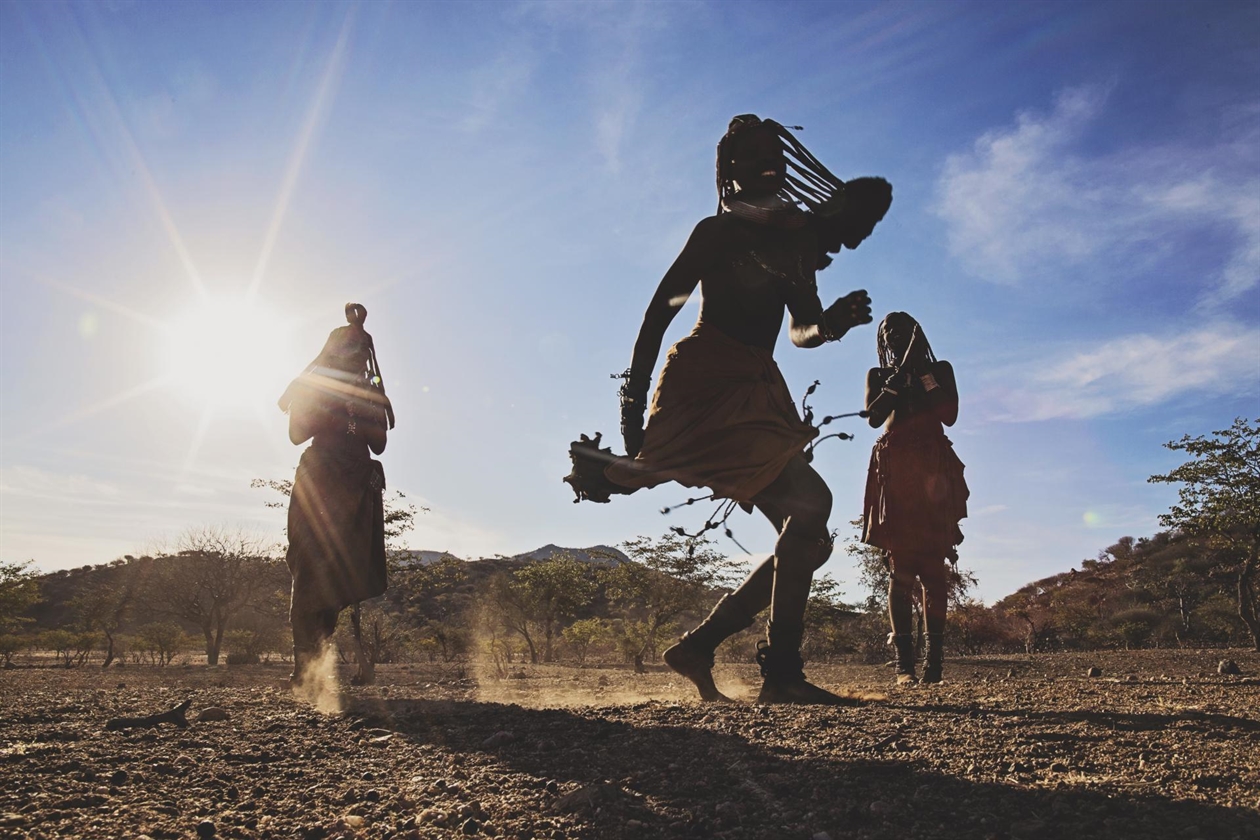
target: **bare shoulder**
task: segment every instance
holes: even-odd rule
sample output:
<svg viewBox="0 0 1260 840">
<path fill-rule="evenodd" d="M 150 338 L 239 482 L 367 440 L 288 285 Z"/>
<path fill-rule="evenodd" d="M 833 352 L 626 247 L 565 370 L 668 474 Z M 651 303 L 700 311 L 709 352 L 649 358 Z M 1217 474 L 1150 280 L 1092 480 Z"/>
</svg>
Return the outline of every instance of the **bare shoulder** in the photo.
<svg viewBox="0 0 1260 840">
<path fill-rule="evenodd" d="M 892 372 L 892 368 L 876 367 L 868 370 L 867 380 L 868 384 L 883 383 Z"/>
<path fill-rule="evenodd" d="M 931 367 L 932 374 L 936 380 L 944 386 L 956 389 L 956 379 L 951 363 L 945 360 L 937 360 Z"/>
</svg>

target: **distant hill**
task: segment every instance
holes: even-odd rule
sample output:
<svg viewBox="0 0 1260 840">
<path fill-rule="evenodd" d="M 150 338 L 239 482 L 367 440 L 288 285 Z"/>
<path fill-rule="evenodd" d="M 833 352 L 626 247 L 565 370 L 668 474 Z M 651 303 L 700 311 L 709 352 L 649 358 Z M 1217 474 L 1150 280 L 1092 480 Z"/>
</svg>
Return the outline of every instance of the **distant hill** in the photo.
<svg viewBox="0 0 1260 840">
<path fill-rule="evenodd" d="M 548 544 L 532 551 L 512 556 L 510 559 L 519 560 L 546 561 L 560 554 L 567 554 L 580 561 L 597 565 L 614 566 L 630 561 L 628 556 L 618 549 L 605 545 L 601 545 L 585 548 L 569 548 Z"/>
<path fill-rule="evenodd" d="M 629 562 L 629 558 L 620 550 L 606 545 L 600 545 L 584 548 L 566 548 L 551 543 L 531 551 L 509 556 L 503 556 L 491 559 L 501 561 L 515 561 L 514 565 L 530 562 L 539 562 L 548 560 L 565 553 L 581 562 L 605 566 L 615 566 L 625 562 Z M 466 560 L 450 552 L 430 550 L 409 549 L 404 551 L 403 565 L 428 566 L 444 557 L 451 557 L 462 562 L 487 562 L 483 560 Z"/>
</svg>

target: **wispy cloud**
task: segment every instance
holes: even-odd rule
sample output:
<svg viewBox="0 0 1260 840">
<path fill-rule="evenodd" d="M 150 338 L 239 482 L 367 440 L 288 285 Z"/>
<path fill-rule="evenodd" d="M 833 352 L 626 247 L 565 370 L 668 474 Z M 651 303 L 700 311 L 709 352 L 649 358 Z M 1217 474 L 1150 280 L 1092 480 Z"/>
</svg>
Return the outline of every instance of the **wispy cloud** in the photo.
<svg viewBox="0 0 1260 840">
<path fill-rule="evenodd" d="M 79 503 L 115 503 L 121 494 L 119 488 L 112 484 L 81 474 L 56 473 L 30 466 L 16 465 L 4 469 L 0 482 L 0 495 L 4 495 L 42 499 L 73 500 Z"/>
<path fill-rule="evenodd" d="M 1222 321 L 1177 333 L 1128 335 L 1088 348 L 1072 348 L 1056 356 L 994 371 L 993 382 L 1021 382 L 1017 387 L 998 386 L 987 393 L 984 402 L 990 406 L 990 420 L 1032 421 L 1062 418 L 1078 419 L 1099 416 L 1159 404 L 1188 393 L 1231 394 L 1260 392 L 1260 381 L 1256 376 L 1260 339 L 1260 329 Z"/>
<path fill-rule="evenodd" d="M 645 89 L 649 83 L 645 76 L 645 55 L 653 39 L 653 34 L 668 29 L 678 9 L 665 4 L 648 2 L 618 3 L 567 3 L 545 2 L 527 6 L 528 10 L 553 27 L 578 30 L 590 57 L 587 79 L 591 97 L 595 146 L 610 172 L 620 173 L 624 146 L 633 135 L 644 101 Z"/>
<path fill-rule="evenodd" d="M 466 132 L 475 133 L 489 125 L 499 116 L 500 112 L 522 97 L 531 84 L 539 60 L 535 49 L 522 39 L 513 42 L 489 62 L 474 69 L 469 79 L 469 92 L 467 98 L 468 113 L 459 123 L 459 127 Z"/>
<path fill-rule="evenodd" d="M 950 251 L 970 272 L 999 283 L 1014 284 L 1033 276 L 1083 267 L 1119 267 L 1141 255 L 1143 264 L 1154 269 L 1176 239 L 1209 231 L 1225 235 L 1231 244 L 1216 275 L 1205 282 L 1196 277 L 1186 279 L 1200 290 L 1199 305 L 1208 309 L 1220 305 L 1260 284 L 1260 178 L 1257 174 L 1255 145 L 1260 136 L 1260 113 L 1245 112 L 1230 129 L 1231 135 L 1206 148 L 1173 145 L 1125 148 L 1106 154 L 1090 154 L 1081 148 L 1086 134 L 1104 115 L 1111 86 L 1087 86 L 1060 92 L 1050 113 L 1021 112 L 1012 125 L 984 133 L 969 152 L 948 156 L 939 182 L 933 211 L 946 222 Z"/>
</svg>

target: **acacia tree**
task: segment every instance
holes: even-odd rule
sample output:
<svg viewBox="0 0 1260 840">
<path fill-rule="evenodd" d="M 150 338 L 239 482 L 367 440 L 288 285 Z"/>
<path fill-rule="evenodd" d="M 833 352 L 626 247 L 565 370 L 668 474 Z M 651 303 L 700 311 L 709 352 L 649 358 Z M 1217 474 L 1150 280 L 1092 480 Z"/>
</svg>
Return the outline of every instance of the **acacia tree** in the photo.
<svg viewBox="0 0 1260 840">
<path fill-rule="evenodd" d="M 116 658 L 116 639 L 129 611 L 135 593 L 129 577 L 120 585 L 97 580 L 86 590 L 72 600 L 70 606 L 83 630 L 89 633 L 100 633 L 104 636 L 106 648 L 102 668 L 107 668 Z"/>
<path fill-rule="evenodd" d="M 540 661 L 538 646 L 542 643 L 542 661 L 554 661 L 554 642 L 565 622 L 570 621 L 594 599 L 598 589 L 590 566 L 566 553 L 560 553 L 546 560 L 529 564 L 508 575 L 498 574 L 487 582 L 486 603 L 506 631 L 522 637 L 528 647 L 532 664 Z"/>
<path fill-rule="evenodd" d="M 395 575 L 395 591 L 401 594 L 403 608 L 411 624 L 418 628 L 421 643 L 437 651 L 446 663 L 463 653 L 467 644 L 467 628 L 463 626 L 459 615 L 462 605 L 457 595 L 459 586 L 466 580 L 465 564 L 450 554 L 444 554 L 435 561 L 427 564 L 413 563 L 404 565 Z"/>
<path fill-rule="evenodd" d="M 151 612 L 188 622 L 198 627 L 204 638 L 207 664 L 217 666 L 224 635 L 232 619 L 245 608 L 264 601 L 275 587 L 275 564 L 265 560 L 265 542 L 242 531 L 213 527 L 189 529 L 179 537 L 174 553 L 154 558 L 146 596 L 146 605 Z"/>
<path fill-rule="evenodd" d="M 1204 540 L 1217 555 L 1223 572 L 1231 576 L 1235 584 L 1238 614 L 1251 633 L 1255 649 L 1260 651 L 1260 419 L 1250 422 L 1239 416 L 1230 428 L 1213 432 L 1210 436 L 1189 436 L 1164 444 L 1169 450 L 1187 452 L 1193 459 L 1167 473 L 1149 477 L 1151 482 L 1180 484 L 1179 501 L 1160 517 L 1161 524 L 1194 538 Z"/>
<path fill-rule="evenodd" d="M 713 589 L 734 583 L 736 564 L 710 547 L 706 540 L 686 539 L 671 532 L 659 538 L 638 537 L 625 543 L 622 547 L 631 560 L 608 568 L 602 574 L 608 600 L 623 611 L 627 627 L 623 628 L 626 639 L 630 641 L 627 651 L 637 671 L 644 671 L 643 660 L 648 652 L 656 649 L 658 636 L 665 627 L 684 613 L 698 611 L 706 605 Z"/>
</svg>

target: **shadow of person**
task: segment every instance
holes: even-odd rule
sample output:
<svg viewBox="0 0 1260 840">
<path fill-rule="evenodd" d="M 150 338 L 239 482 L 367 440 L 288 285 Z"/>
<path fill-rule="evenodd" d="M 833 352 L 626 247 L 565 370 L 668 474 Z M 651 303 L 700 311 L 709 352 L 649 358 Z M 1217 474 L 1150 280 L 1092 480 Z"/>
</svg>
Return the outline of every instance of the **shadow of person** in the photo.
<svg viewBox="0 0 1260 840">
<path fill-rule="evenodd" d="M 881 838 L 961 837 L 1006 838 L 1260 837 L 1260 818 L 1255 811 L 1125 791 L 1123 783 L 1093 790 L 1080 785 L 1040 788 L 1007 780 L 980 781 L 933 768 L 922 752 L 903 754 L 885 738 L 874 737 L 852 710 L 727 706 L 715 712 L 655 703 L 600 708 L 539 709 L 472 701 L 356 700 L 346 710 L 358 727 L 383 726 L 420 746 L 444 753 L 461 772 L 463 793 L 473 798 L 519 790 L 519 808 L 496 819 L 496 829 L 507 836 L 608 838 L 677 837 L 770 838 L 815 836 Z M 561 818 L 569 833 L 553 831 L 554 817 Z M 430 789 L 430 805 L 443 805 Z"/>
</svg>

